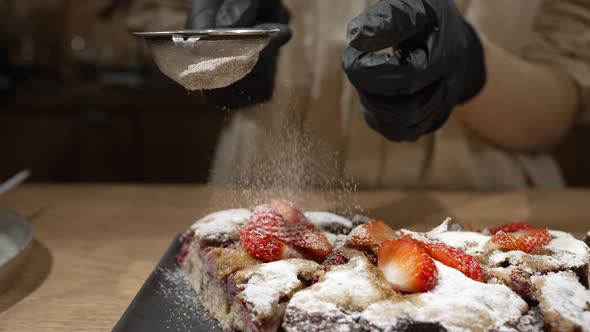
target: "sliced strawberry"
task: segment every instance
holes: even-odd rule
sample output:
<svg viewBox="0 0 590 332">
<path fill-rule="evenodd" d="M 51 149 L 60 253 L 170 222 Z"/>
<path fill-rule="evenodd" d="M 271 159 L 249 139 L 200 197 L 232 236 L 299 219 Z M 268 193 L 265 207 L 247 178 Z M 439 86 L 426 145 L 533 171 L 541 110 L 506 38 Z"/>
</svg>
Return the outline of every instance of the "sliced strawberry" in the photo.
<svg viewBox="0 0 590 332">
<path fill-rule="evenodd" d="M 500 230 L 491 239 L 490 249 L 520 250 L 526 253 L 532 253 L 534 250 L 547 244 L 552 240 L 547 228 L 529 228 L 524 230 L 512 233 L 507 233 Z"/>
<path fill-rule="evenodd" d="M 506 233 L 511 233 L 528 229 L 535 228 L 531 225 L 526 223 L 509 223 L 493 228 L 489 229 L 490 234 L 494 235 L 500 231 L 502 231 Z"/>
<path fill-rule="evenodd" d="M 275 236 L 282 222 L 282 217 L 274 210 L 267 206 L 259 206 L 252 213 L 247 224 L 240 229 L 240 242 L 243 248 L 251 255 L 265 261 L 274 261 L 279 260 L 283 257 L 286 245 Z"/>
<path fill-rule="evenodd" d="M 307 222 L 307 220 L 302 212 L 298 209 L 294 203 L 287 200 L 274 200 L 269 203 L 269 206 L 279 213 L 286 221 L 292 223 L 296 223 Z"/>
<path fill-rule="evenodd" d="M 394 230 L 382 221 L 376 220 L 365 224 L 359 225 L 350 232 L 348 236 L 347 243 L 350 245 L 357 247 L 379 245 L 386 240 L 390 240 L 395 238 L 395 234 Z"/>
<path fill-rule="evenodd" d="M 331 253 L 333 248 L 331 244 L 328 240 L 325 234 L 320 231 L 317 227 L 307 222 L 302 222 L 300 223 L 285 223 L 279 232 L 279 238 L 290 244 L 299 248 L 308 256 L 315 259 L 323 259 Z"/>
<path fill-rule="evenodd" d="M 241 245 L 249 254 L 255 257 L 268 262 L 280 260 L 284 258 L 286 249 L 286 245 L 272 236 L 265 234 L 259 230 L 254 228 L 249 228 L 241 232 Z"/>
<path fill-rule="evenodd" d="M 430 290 L 435 286 L 438 276 L 438 271 L 432 258 L 427 255 L 422 248 L 412 242 L 403 240 L 388 240 L 382 243 L 379 249 L 378 256 L 378 267 L 382 272 L 387 281 L 391 284 L 392 288 L 397 291 L 408 292 L 425 292 Z"/>
<path fill-rule="evenodd" d="M 483 271 L 478 261 L 472 256 L 460 250 L 440 242 L 424 238 L 419 238 L 410 234 L 405 234 L 404 238 L 420 246 L 431 257 L 445 265 L 455 269 L 461 272 L 466 276 L 477 281 L 483 281 Z"/>
<path fill-rule="evenodd" d="M 307 256 L 314 259 L 324 259 L 332 250 L 332 246 L 325 235 L 317 228 L 305 219 L 302 219 L 294 223 L 286 221 L 284 217 L 269 205 L 263 205 L 256 208 L 252 213 L 247 224 L 240 230 L 240 240 L 245 250 L 253 256 L 269 261 L 275 260 L 288 257 L 295 257 L 295 251 L 298 250 Z"/>
<path fill-rule="evenodd" d="M 255 208 L 252 212 L 249 218 L 247 223 L 240 229 L 241 236 L 245 234 L 249 234 L 251 230 L 256 230 L 262 234 L 273 236 L 277 239 L 279 231 L 281 227 L 285 222 L 281 215 L 277 213 L 274 209 L 267 205 L 262 205 Z"/>
<path fill-rule="evenodd" d="M 269 208 L 283 218 L 279 222 L 279 227 L 272 234 L 279 239 L 300 249 L 308 256 L 315 259 L 323 259 L 334 249 L 323 232 L 308 221 L 300 210 L 291 202 L 284 200 L 274 200 L 267 206 L 259 208 L 263 211 Z"/>
</svg>

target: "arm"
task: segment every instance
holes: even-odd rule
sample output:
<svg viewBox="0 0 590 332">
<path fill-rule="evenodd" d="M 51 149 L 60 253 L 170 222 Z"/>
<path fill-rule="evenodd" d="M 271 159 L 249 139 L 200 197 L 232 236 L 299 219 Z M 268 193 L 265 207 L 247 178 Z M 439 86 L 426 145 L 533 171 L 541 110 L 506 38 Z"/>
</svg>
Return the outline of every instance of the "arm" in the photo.
<svg viewBox="0 0 590 332">
<path fill-rule="evenodd" d="M 481 135 L 496 144 L 508 149 L 533 152 L 546 150 L 556 144 L 565 136 L 573 121 L 578 107 L 579 97 L 574 83 L 567 74 L 558 68 L 547 65 L 528 62 L 505 51 L 483 36 L 482 39 L 488 76 L 487 82 L 480 94 L 465 104 L 456 107 L 454 115 L 474 129 Z"/>
</svg>

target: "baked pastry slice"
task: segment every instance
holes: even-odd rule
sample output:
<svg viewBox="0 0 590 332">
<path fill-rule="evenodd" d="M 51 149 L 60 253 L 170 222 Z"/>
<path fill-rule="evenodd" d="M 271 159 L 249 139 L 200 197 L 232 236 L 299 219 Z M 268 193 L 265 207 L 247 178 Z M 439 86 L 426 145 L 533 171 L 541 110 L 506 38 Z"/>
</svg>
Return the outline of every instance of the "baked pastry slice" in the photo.
<svg viewBox="0 0 590 332">
<path fill-rule="evenodd" d="M 279 330 L 287 303 L 294 293 L 308 286 L 324 272 L 321 265 L 313 259 L 317 257 L 308 254 L 305 249 L 291 244 L 285 246 L 283 259 L 270 261 L 249 254 L 240 244 L 240 233 L 253 215 L 252 211 L 245 209 L 234 209 L 211 214 L 199 220 L 184 235 L 185 239 L 183 249 L 177 257 L 177 261 L 188 277 L 203 305 L 219 322 L 222 328 L 226 330 L 255 331 L 274 331 Z M 317 232 L 330 244 L 345 240 L 347 236 L 339 235 L 348 233 L 352 227 L 352 221 L 329 212 L 309 212 L 301 216 L 305 221 L 305 226 Z M 263 248 L 266 243 L 258 243 Z"/>
<path fill-rule="evenodd" d="M 532 281 L 537 299 L 547 321 L 554 330 L 561 331 L 574 331 L 581 327 L 586 329 L 590 328 L 590 291 L 579 282 L 578 276 L 571 272 L 553 272 L 545 275 L 533 276 Z"/>
<path fill-rule="evenodd" d="M 512 224 L 479 232 L 465 231 L 447 221 L 430 232 L 418 233 L 407 230 L 394 231 L 383 222 L 362 218 L 353 219 L 367 221 L 360 225 L 346 218 L 327 212 L 302 212 L 288 201 L 274 201 L 251 210 L 240 209 L 217 212 L 198 220 L 185 235 L 185 243 L 177 261 L 190 280 L 203 305 L 226 331 L 524 331 L 590 331 L 589 311 L 588 270 L 590 266 L 590 248 L 567 233 L 537 228 L 523 224 Z"/>
</svg>

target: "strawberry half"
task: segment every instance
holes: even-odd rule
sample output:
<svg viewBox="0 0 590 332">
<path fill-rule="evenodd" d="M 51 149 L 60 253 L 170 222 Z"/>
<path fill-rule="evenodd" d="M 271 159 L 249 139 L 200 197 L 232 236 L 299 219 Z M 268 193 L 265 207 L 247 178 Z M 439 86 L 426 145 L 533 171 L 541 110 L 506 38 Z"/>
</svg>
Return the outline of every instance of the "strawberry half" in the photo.
<svg viewBox="0 0 590 332">
<path fill-rule="evenodd" d="M 314 259 L 322 260 L 330 254 L 333 248 L 331 244 L 328 240 L 325 234 L 312 224 L 307 222 L 302 222 L 295 224 L 287 222 L 280 228 L 278 238 L 300 249 L 307 256 Z"/>
<path fill-rule="evenodd" d="M 347 243 L 352 246 L 358 247 L 379 245 L 385 241 L 390 240 L 395 238 L 395 234 L 394 230 L 382 221 L 376 220 L 374 221 L 360 225 L 353 229 L 349 234 L 347 239 Z"/>
<path fill-rule="evenodd" d="M 277 212 L 266 206 L 260 206 L 255 209 L 250 216 L 249 221 L 240 231 L 240 242 L 243 248 L 251 255 L 265 261 L 274 261 L 282 259 L 285 253 L 285 244 L 275 236 L 283 222 L 282 218 Z"/>
<path fill-rule="evenodd" d="M 276 261 L 288 257 L 286 254 L 286 245 L 272 236 L 265 234 L 257 228 L 249 228 L 241 231 L 241 246 L 251 255 L 265 261 Z"/>
<path fill-rule="evenodd" d="M 179 253 L 175 256 L 175 260 L 178 265 L 182 265 L 182 264 L 188 255 L 190 246 L 194 238 L 195 232 L 195 231 L 191 229 L 191 230 L 184 234 L 183 236 L 182 243 L 182 247 Z"/>
<path fill-rule="evenodd" d="M 525 223 L 509 223 L 493 228 L 489 229 L 490 234 L 494 235 L 500 231 L 502 231 L 506 233 L 511 233 L 529 229 L 534 228 L 532 225 Z"/>
<path fill-rule="evenodd" d="M 295 204 L 287 200 L 274 200 L 269 203 L 269 206 L 281 215 L 286 222 L 286 224 L 281 225 L 278 238 L 301 249 L 306 255 L 316 259 L 323 259 L 333 250 L 332 246 L 325 235 L 319 229 L 309 222 L 300 209 L 297 208 Z"/>
<path fill-rule="evenodd" d="M 423 238 L 418 239 L 417 237 L 409 234 L 405 234 L 404 238 L 414 243 L 422 248 L 431 257 L 445 265 L 455 269 L 461 272 L 466 276 L 476 281 L 483 281 L 483 271 L 478 261 L 472 256 L 460 250 L 445 244 L 441 242 Z"/>
<path fill-rule="evenodd" d="M 519 250 L 528 253 L 534 252 L 534 250 L 547 244 L 552 240 L 547 228 L 529 228 L 518 232 L 508 233 L 501 230 L 493 235 L 489 248 L 492 249 Z"/>
<path fill-rule="evenodd" d="M 280 200 L 272 200 L 268 205 L 281 215 L 287 222 L 293 223 L 297 223 L 308 222 L 304 215 L 295 205 L 295 204 L 287 200 L 282 199 Z"/>
<path fill-rule="evenodd" d="M 438 271 L 432 258 L 428 256 L 421 247 L 409 241 L 403 240 L 389 240 L 382 243 L 378 252 L 378 266 L 385 278 L 391 285 L 394 290 L 404 292 L 425 292 L 431 290 L 436 284 L 438 277 Z"/>
<path fill-rule="evenodd" d="M 252 213 L 247 224 L 240 231 L 240 241 L 245 250 L 251 255 L 266 261 L 274 261 L 290 257 L 295 257 L 299 256 L 298 251 L 311 258 L 320 260 L 325 258 L 332 250 L 332 246 L 326 237 L 320 230 L 310 223 L 304 218 L 299 220 L 295 223 L 286 221 L 285 218 L 269 205 L 263 205 L 256 208 Z"/>
</svg>

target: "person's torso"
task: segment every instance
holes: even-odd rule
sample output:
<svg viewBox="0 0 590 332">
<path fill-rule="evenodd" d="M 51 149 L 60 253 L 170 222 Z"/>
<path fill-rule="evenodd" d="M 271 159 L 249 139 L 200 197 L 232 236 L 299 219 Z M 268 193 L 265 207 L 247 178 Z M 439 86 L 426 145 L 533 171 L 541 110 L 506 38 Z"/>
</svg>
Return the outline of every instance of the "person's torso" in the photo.
<svg viewBox="0 0 590 332">
<path fill-rule="evenodd" d="M 224 135 L 220 148 L 244 151 L 245 147 L 236 148 L 246 140 L 258 155 L 269 152 L 268 134 L 277 136 L 292 121 L 302 122 L 307 131 L 325 143 L 316 149 L 309 149 L 310 158 L 325 157 L 326 153 L 337 153 L 342 168 L 325 171 L 350 176 L 363 187 L 430 188 L 453 189 L 494 189 L 521 188 L 531 185 L 548 185 L 561 184 L 559 172 L 548 156 L 526 156 L 509 153 L 488 143 L 453 117 L 442 129 L 411 144 L 390 142 L 368 127 L 361 114 L 358 98 L 354 89 L 349 83 L 341 67 L 341 53 L 346 44 L 346 24 L 374 1 L 366 0 L 284 0 L 292 15 L 293 40 L 282 50 L 276 92 L 273 101 L 263 107 L 238 114 L 234 124 Z M 457 5 L 464 15 L 477 29 L 506 50 L 518 54 L 532 31 L 542 0 L 456 0 Z M 236 156 L 230 158 L 226 157 L 216 162 L 218 169 L 222 163 L 240 163 L 247 168 L 244 158 Z M 217 177 L 221 179 L 229 174 L 219 173 Z"/>
</svg>

